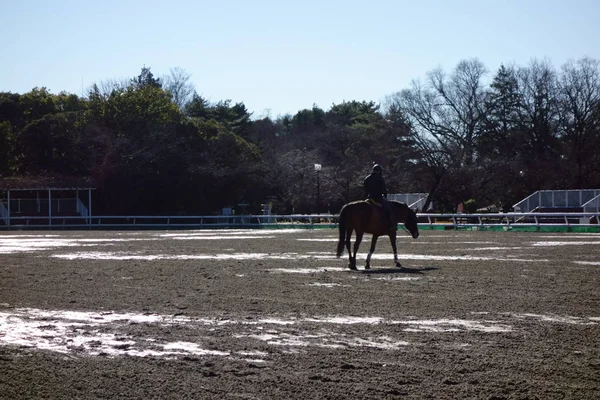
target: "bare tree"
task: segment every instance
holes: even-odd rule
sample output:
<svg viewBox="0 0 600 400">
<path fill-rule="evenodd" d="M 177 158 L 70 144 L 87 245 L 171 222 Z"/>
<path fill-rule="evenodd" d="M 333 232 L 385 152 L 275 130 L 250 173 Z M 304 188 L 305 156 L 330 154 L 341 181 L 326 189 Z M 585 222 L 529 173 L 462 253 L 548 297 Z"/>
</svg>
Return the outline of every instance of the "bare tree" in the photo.
<svg viewBox="0 0 600 400">
<path fill-rule="evenodd" d="M 527 192 L 545 189 L 552 189 L 562 185 L 560 181 L 560 143 L 558 137 L 559 116 L 558 87 L 557 74 L 549 61 L 532 60 L 529 66 L 518 68 L 516 74 L 520 105 L 518 115 L 517 133 L 515 147 L 515 161 L 521 165 L 520 170 L 524 171 L 523 180 Z"/>
<path fill-rule="evenodd" d="M 429 73 L 425 85 L 418 81 L 412 81 L 412 87 L 395 94 L 388 101 L 396 104 L 409 119 L 415 141 L 422 151 L 435 179 L 431 186 L 430 195 L 436 190 L 448 170 L 472 166 L 475 160 L 477 140 L 485 125 L 484 115 L 485 93 L 482 81 L 487 72 L 485 67 L 477 58 L 460 62 L 450 76 L 445 74 L 440 68 Z"/>
<path fill-rule="evenodd" d="M 600 173 L 600 158 L 597 150 L 600 143 L 600 121 L 597 114 L 600 107 L 600 61 L 589 58 L 583 58 L 575 62 L 571 61 L 562 66 L 562 73 L 558 83 L 560 111 L 560 134 L 565 147 L 564 152 L 570 165 L 576 166 L 568 170 L 572 176 L 575 185 L 581 187 L 591 180 L 591 175 Z"/>
<path fill-rule="evenodd" d="M 555 147 L 556 143 L 555 139 L 557 134 L 558 116 L 558 89 L 556 72 L 548 61 L 533 60 L 528 67 L 519 68 L 517 72 L 518 87 L 520 92 L 521 106 L 520 121 L 525 134 L 526 144 L 533 150 L 532 156 L 537 157 L 541 156 Z"/>
<path fill-rule="evenodd" d="M 170 69 L 170 74 L 163 77 L 163 86 L 166 91 L 170 93 L 175 104 L 177 104 L 180 110 L 184 110 L 185 105 L 191 100 L 195 92 L 194 86 L 190 81 L 191 75 L 183 69 L 178 67 Z"/>
</svg>

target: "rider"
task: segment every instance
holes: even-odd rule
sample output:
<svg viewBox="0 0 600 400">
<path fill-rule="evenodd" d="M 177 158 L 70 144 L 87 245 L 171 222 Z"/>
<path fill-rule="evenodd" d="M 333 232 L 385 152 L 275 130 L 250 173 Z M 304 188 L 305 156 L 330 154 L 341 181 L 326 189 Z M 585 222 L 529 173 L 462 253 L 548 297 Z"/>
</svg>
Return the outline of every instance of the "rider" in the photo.
<svg viewBox="0 0 600 400">
<path fill-rule="evenodd" d="M 386 199 L 387 195 L 387 189 L 385 181 L 383 177 L 383 170 L 380 164 L 375 164 L 372 169 L 372 172 L 365 178 L 363 183 L 367 198 L 368 199 L 372 199 L 381 204 L 386 219 L 390 224 L 390 230 L 396 231 L 396 224 L 392 222 L 390 216 L 391 212 L 389 204 Z"/>
</svg>

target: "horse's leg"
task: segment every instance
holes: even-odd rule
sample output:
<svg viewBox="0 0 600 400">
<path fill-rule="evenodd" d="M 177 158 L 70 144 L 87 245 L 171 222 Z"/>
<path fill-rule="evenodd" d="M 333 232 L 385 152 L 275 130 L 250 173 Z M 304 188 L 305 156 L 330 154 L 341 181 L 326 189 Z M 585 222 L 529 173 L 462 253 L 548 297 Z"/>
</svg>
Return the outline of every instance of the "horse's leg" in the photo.
<svg viewBox="0 0 600 400">
<path fill-rule="evenodd" d="M 356 270 L 356 258 L 359 247 L 362 240 L 363 234 L 363 232 L 359 232 L 357 229 L 356 234 L 355 242 L 353 248 L 353 257 L 352 255 L 351 265 L 349 265 L 349 269 Z"/>
<path fill-rule="evenodd" d="M 352 233 L 352 229 L 348 229 L 346 233 L 346 237 L 345 244 L 349 257 L 349 263 L 348 267 L 351 269 L 356 269 L 355 262 L 355 260 L 353 261 L 352 253 L 350 245 L 351 237 Z"/>
<path fill-rule="evenodd" d="M 366 262 L 365 269 L 370 269 L 370 260 L 373 253 L 374 253 L 378 237 L 378 235 L 373 235 L 372 237 L 371 244 L 370 248 L 369 253 L 367 256 Z"/>
<path fill-rule="evenodd" d="M 393 250 L 395 266 L 399 268 L 403 268 L 402 267 L 398 260 L 397 248 L 396 239 L 396 232 L 392 232 L 389 236 L 390 238 L 390 242 Z"/>
</svg>

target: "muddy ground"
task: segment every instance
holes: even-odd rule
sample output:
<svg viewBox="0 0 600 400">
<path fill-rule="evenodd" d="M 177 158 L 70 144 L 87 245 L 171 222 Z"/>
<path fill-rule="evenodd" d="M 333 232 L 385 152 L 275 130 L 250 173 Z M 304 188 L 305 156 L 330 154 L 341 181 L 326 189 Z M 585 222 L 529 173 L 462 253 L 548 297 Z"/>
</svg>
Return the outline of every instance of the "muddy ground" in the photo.
<svg viewBox="0 0 600 400">
<path fill-rule="evenodd" d="M 335 259 L 336 230 L 320 229 L 288 231 L 208 231 L 0 232 L 0 399 L 381 399 L 404 398 L 456 399 L 600 399 L 600 234 L 422 231 L 417 241 L 399 232 L 400 261 L 406 269 L 395 269 L 388 240 L 380 239 L 370 272 L 361 268 L 369 243 L 362 243 L 358 272 L 346 269 L 347 258 Z"/>
</svg>

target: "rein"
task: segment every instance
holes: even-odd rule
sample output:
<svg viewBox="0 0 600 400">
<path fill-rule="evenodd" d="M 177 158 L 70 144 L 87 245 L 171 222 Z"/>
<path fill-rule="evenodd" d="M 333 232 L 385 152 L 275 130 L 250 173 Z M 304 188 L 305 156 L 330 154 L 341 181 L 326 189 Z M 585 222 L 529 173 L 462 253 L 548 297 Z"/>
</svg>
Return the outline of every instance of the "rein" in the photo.
<svg viewBox="0 0 600 400">
<path fill-rule="evenodd" d="M 402 229 L 407 235 L 412 237 L 412 235 L 405 227 L 403 223 L 401 226 Z"/>
</svg>

